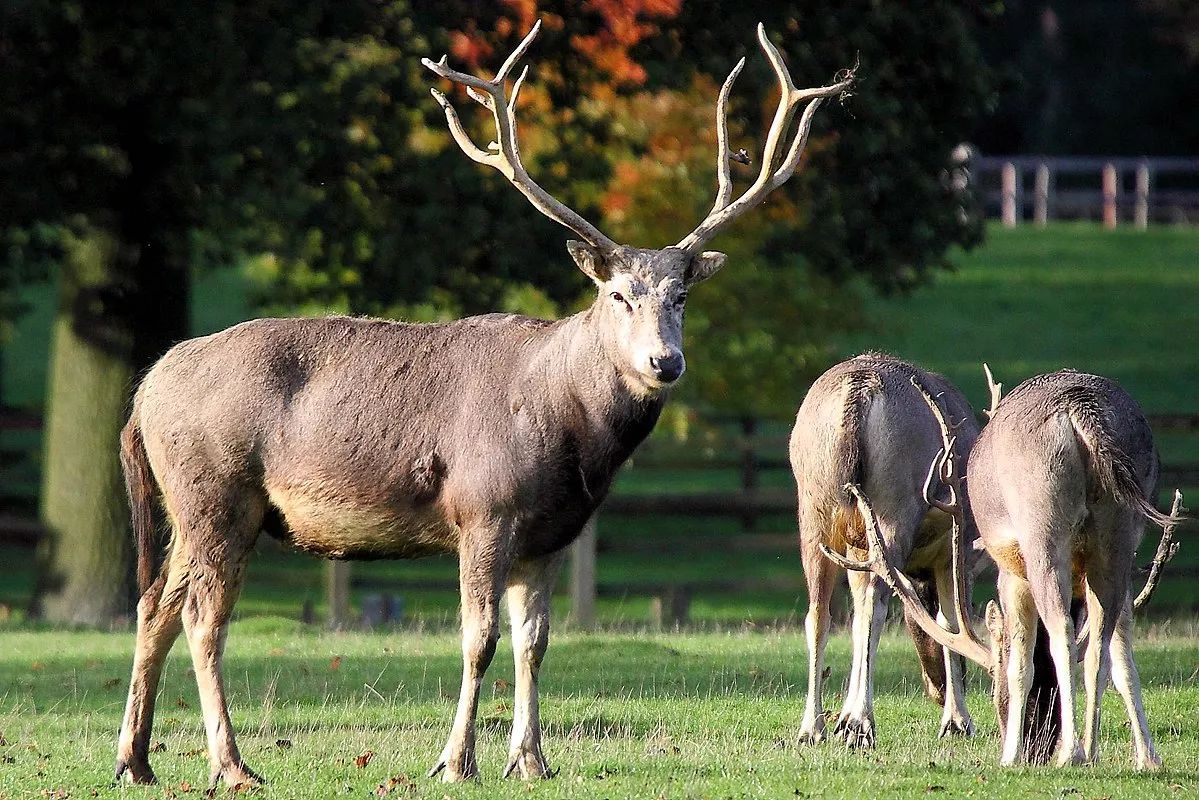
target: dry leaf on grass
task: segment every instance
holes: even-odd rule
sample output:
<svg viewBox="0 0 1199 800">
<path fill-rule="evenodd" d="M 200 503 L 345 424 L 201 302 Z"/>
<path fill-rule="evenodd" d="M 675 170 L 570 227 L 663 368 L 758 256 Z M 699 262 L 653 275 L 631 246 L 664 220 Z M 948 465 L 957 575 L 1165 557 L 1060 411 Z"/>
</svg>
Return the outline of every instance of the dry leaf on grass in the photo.
<svg viewBox="0 0 1199 800">
<path fill-rule="evenodd" d="M 329 668 L 331 671 L 335 671 L 339 670 L 342 663 L 342 656 L 338 655 L 333 657 L 329 664 Z"/>
<path fill-rule="evenodd" d="M 375 755 L 373 751 L 368 749 L 353 759 L 355 764 L 358 768 L 364 768 L 368 765 Z"/>
</svg>

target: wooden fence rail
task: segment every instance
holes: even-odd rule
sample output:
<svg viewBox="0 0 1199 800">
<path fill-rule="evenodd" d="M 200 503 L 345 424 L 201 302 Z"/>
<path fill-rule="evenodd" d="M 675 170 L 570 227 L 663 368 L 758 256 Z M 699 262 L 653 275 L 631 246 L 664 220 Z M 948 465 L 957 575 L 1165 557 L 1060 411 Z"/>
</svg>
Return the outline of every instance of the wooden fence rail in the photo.
<svg viewBox="0 0 1199 800">
<path fill-rule="evenodd" d="M 1005 226 L 1013 227 L 1027 218 L 1040 227 L 1055 218 L 1101 219 L 1106 228 L 1115 228 L 1123 218 L 1143 230 L 1154 220 L 1177 222 L 1199 222 L 1199 157 L 1081 157 L 975 156 L 968 161 L 966 173 L 986 216 L 997 214 Z M 1025 189 L 1031 176 L 1032 192 Z"/>
<path fill-rule="evenodd" d="M 756 423 L 742 424 L 739 433 L 693 443 L 687 447 L 647 445 L 630 463 L 634 470 L 736 470 L 740 486 L 730 491 L 610 495 L 601 509 L 604 519 L 668 516 L 694 518 L 722 517 L 740 520 L 743 531 L 734 537 L 709 541 L 685 535 L 659 535 L 646 539 L 601 536 L 597 512 L 571 550 L 568 576 L 572 623 L 584 629 L 595 626 L 597 597 L 650 596 L 656 622 L 666 628 L 686 622 L 690 600 L 695 595 L 767 590 L 797 592 L 803 590 L 800 578 L 737 580 L 724 579 L 600 582 L 597 573 L 598 555 L 618 553 L 665 557 L 677 554 L 719 551 L 765 553 L 794 552 L 796 533 L 760 533 L 755 530 L 759 518 L 770 515 L 794 516 L 796 503 L 793 489 L 761 488 L 763 472 L 788 469 L 786 436 L 759 434 Z M 355 578 L 348 562 L 328 562 L 324 575 L 329 625 L 340 629 L 355 624 L 350 601 L 351 591 L 457 591 L 456 580 L 401 579 L 391 580 Z M 41 536 L 41 527 L 24 507 L 15 513 L 9 499 L 0 496 L 0 543 L 32 547 Z M 1199 433 L 1199 414 L 1150 414 L 1150 424 L 1156 432 Z M 1160 486 L 1199 486 L 1199 463 L 1163 464 Z M 10 416 L 11 429 L 36 429 L 41 421 L 30 415 Z"/>
</svg>

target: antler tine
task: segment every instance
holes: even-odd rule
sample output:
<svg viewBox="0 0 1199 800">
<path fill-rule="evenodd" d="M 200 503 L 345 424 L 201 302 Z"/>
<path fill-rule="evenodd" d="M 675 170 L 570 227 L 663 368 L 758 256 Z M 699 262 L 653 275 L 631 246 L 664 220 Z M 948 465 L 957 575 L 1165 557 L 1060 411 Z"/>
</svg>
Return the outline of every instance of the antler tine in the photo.
<svg viewBox="0 0 1199 800">
<path fill-rule="evenodd" d="M 888 559 L 873 507 L 858 485 L 846 483 L 844 490 L 854 497 L 863 520 L 869 543 L 869 558 L 865 561 L 854 561 L 834 552 L 825 545 L 820 546 L 825 556 L 844 568 L 859 571 L 871 571 L 884 581 L 902 602 L 913 620 L 937 643 L 972 660 L 989 671 L 994 668 L 990 650 L 979 641 L 972 628 L 969 616 L 960 617 L 962 630 L 956 633 L 947 630 L 933 619 L 917 595 L 909 578 Z"/>
<path fill-rule="evenodd" d="M 468 94 L 491 111 L 496 127 L 496 141 L 493 148 L 480 148 L 470 138 L 456 112 L 445 95 L 436 89 L 430 90 L 444 111 L 451 135 L 466 155 L 474 161 L 497 169 L 543 214 L 573 231 L 581 238 L 606 255 L 616 251 L 619 246 L 576 212 L 551 196 L 530 177 L 520 158 L 515 115 L 516 100 L 528 72 L 527 65 L 516 79 L 510 98 L 506 92 L 505 83 L 509 74 L 525 54 L 540 31 L 541 23 L 539 19 L 490 81 L 449 68 L 445 55 L 437 62 L 423 57 L 422 64 L 439 76 L 467 87 Z"/>
<path fill-rule="evenodd" d="M 1169 523 L 1163 526 L 1163 533 L 1148 571 L 1148 575 L 1144 586 L 1133 602 L 1133 611 L 1139 611 L 1152 597 L 1160 580 L 1163 568 L 1175 556 L 1181 544 L 1174 539 L 1176 528 L 1188 509 L 1183 506 L 1183 496 L 1179 489 L 1175 489 Z M 1085 654 L 1085 647 L 1089 639 L 1089 626 L 1081 623 L 1075 637 L 1076 654 L 1077 660 L 1081 661 Z M 1085 615 L 1082 621 L 1087 620 Z"/>
<path fill-rule="evenodd" d="M 723 84 L 718 97 L 716 113 L 717 135 L 717 160 L 718 190 L 712 211 L 716 212 L 727 206 L 731 199 L 733 189 L 730 163 L 731 159 L 728 138 L 727 104 L 733 84 L 747 62 L 743 56 L 736 64 Z"/>
<path fill-rule="evenodd" d="M 1172 559 L 1179 549 L 1180 543 L 1174 540 L 1174 535 L 1177 527 L 1187 509 L 1183 505 L 1183 495 L 1177 488 L 1174 493 L 1170 516 L 1171 522 L 1163 527 L 1163 533 L 1149 570 L 1149 574 L 1145 585 L 1134 601 L 1133 605 L 1134 611 L 1144 606 L 1151 598 L 1160 580 L 1162 569 Z"/>
<path fill-rule="evenodd" d="M 915 374 L 910 379 L 937 421 L 942 441 L 942 445 L 930 468 L 923 491 L 924 497 L 927 502 L 950 516 L 951 522 L 950 540 L 951 548 L 951 566 L 954 585 L 954 604 L 957 617 L 964 631 L 969 631 L 968 635 L 973 637 L 970 606 L 966 591 L 965 543 L 964 538 L 965 516 L 962 495 L 962 477 L 957 467 L 955 446 L 957 436 L 951 433 L 951 427 L 937 401 Z M 940 481 L 949 489 L 949 502 L 937 500 L 931 486 L 933 474 L 938 474 Z"/>
<path fill-rule="evenodd" d="M 990 394 L 990 407 L 984 412 L 989 419 L 993 418 L 997 410 L 1002 394 L 1002 383 L 995 382 L 993 376 L 988 364 L 984 361 L 983 368 L 987 381 Z"/>
<path fill-rule="evenodd" d="M 779 51 L 769 39 L 763 25 L 759 23 L 757 33 L 760 46 L 775 72 L 781 91 L 780 100 L 766 138 L 758 177 L 740 198 L 730 204 L 732 190 L 727 163 L 727 134 L 724 110 L 732 81 L 742 66 L 736 66 L 722 89 L 718 104 L 718 195 L 712 210 L 696 229 L 675 246 L 693 253 L 739 216 L 763 201 L 768 194 L 792 176 L 800 161 L 809 136 L 812 119 L 822 100 L 846 92 L 854 84 L 856 67 L 845 72 L 845 77 L 830 85 L 802 90 L 796 88 Z M 797 108 L 807 102 L 795 134 L 784 156 L 780 158 L 783 143 Z"/>
</svg>

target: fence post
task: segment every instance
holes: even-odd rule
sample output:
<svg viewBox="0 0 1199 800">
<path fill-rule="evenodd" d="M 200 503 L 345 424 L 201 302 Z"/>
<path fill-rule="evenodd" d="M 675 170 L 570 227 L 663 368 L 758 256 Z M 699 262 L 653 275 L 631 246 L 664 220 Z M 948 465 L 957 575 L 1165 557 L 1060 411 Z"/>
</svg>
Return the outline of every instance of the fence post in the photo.
<svg viewBox="0 0 1199 800">
<path fill-rule="evenodd" d="M 1034 221 L 1037 226 L 1044 227 L 1047 223 L 1049 216 L 1049 212 L 1051 185 L 1051 174 L 1047 162 L 1041 162 L 1036 169 L 1034 185 Z"/>
<path fill-rule="evenodd" d="M 348 562 L 331 560 L 326 562 L 325 569 L 325 577 L 328 611 L 328 619 L 329 627 L 336 629 L 343 629 L 351 626 L 349 596 L 351 566 Z"/>
<path fill-rule="evenodd" d="M 594 627 L 597 590 L 596 583 L 597 513 L 591 516 L 585 525 L 581 534 L 572 545 L 570 559 L 570 580 L 571 614 L 574 626 L 586 630 Z"/>
<path fill-rule="evenodd" d="M 1136 168 L 1135 181 L 1135 190 L 1134 223 L 1136 228 L 1140 230 L 1147 230 L 1149 211 L 1150 169 L 1147 160 L 1142 160 Z"/>
<path fill-rule="evenodd" d="M 1006 227 L 1015 227 L 1017 223 L 1017 174 L 1015 166 L 1012 162 L 1005 162 L 1001 171 L 1001 186 L 1002 224 Z"/>
<path fill-rule="evenodd" d="M 1118 200 L 1118 174 L 1114 165 L 1109 162 L 1104 165 L 1102 172 L 1103 218 L 1104 228 L 1113 229 L 1117 226 L 1118 216 L 1117 204 Z"/>
</svg>

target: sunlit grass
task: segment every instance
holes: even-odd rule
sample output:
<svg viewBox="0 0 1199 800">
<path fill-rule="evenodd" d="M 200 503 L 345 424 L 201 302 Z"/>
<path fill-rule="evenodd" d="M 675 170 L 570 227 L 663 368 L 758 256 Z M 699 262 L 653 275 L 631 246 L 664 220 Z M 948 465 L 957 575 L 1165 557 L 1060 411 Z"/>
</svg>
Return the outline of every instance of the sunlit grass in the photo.
<svg viewBox="0 0 1199 800">
<path fill-rule="evenodd" d="M 511 653 L 503 644 L 488 676 L 480 711 L 480 783 L 448 788 L 423 777 L 447 735 L 459 678 L 459 645 L 453 633 L 325 634 L 281 619 L 259 618 L 233 626 L 226 672 L 242 753 L 271 783 L 255 796 L 286 798 L 368 797 L 394 777 L 396 797 L 920 797 L 944 791 L 947 796 L 1059 796 L 1074 789 L 1083 797 L 1189 797 L 1199 790 L 1199 644 L 1193 623 L 1172 634 L 1141 635 L 1138 651 L 1151 727 L 1168 770 L 1152 777 L 1131 773 L 1127 723 L 1119 698 L 1110 692 L 1105 702 L 1102 764 L 1095 769 L 998 769 L 996 725 L 980 674 L 972 671 L 970 705 L 981 733 L 972 741 L 936 739 L 940 710 L 922 697 L 912 646 L 896 634 L 885 635 L 879 660 L 876 752 L 854 753 L 830 742 L 815 748 L 796 747 L 806 668 L 802 637 L 792 632 L 680 634 L 611 633 L 555 635 L 542 675 L 547 755 L 560 772 L 555 779 L 526 786 L 500 778 L 512 716 Z M 187 783 L 197 793 L 207 779 L 202 723 L 184 646 L 175 648 L 160 695 L 153 760 L 163 787 L 112 789 L 109 782 L 127 682 L 133 634 L 40 632 L 0 630 L 0 798 L 37 798 L 62 789 L 72 797 L 162 797 Z M 838 635 L 829 650 L 832 676 L 827 704 L 835 709 L 849 665 L 848 640 Z M 363 768 L 354 759 L 370 750 L 374 754 Z"/>
</svg>

